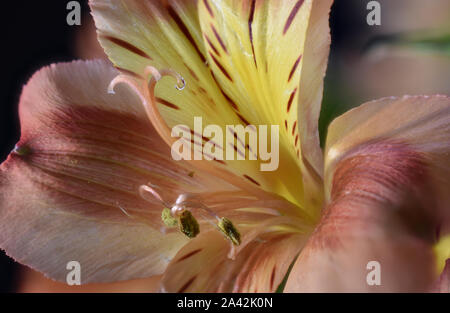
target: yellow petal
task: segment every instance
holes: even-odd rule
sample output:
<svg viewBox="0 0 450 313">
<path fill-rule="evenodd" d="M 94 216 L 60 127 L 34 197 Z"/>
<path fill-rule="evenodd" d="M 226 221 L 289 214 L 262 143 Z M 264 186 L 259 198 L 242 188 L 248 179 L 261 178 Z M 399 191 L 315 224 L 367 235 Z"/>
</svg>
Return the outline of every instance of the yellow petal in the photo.
<svg viewBox="0 0 450 313">
<path fill-rule="evenodd" d="M 446 234 L 448 235 L 444 236 L 438 240 L 434 247 L 434 251 L 436 256 L 437 262 L 437 269 L 440 274 L 443 270 L 444 270 L 447 258 L 448 259 L 450 259 L 450 234 Z"/>
<path fill-rule="evenodd" d="M 305 61 L 305 44 L 311 21 L 310 15 L 314 5 L 314 16 L 322 24 L 328 25 L 328 12 L 310 1 L 295 1 L 291 0 L 281 1 L 239 1 L 229 0 L 213 1 L 199 1 L 200 24 L 202 28 L 208 60 L 222 91 L 233 105 L 234 111 L 242 116 L 251 124 L 279 125 L 280 131 L 280 154 L 284 156 L 277 175 L 283 177 L 283 181 L 270 187 L 287 197 L 305 205 L 300 170 L 300 160 L 302 152 L 300 147 L 302 134 L 299 134 L 299 127 L 311 128 L 308 126 L 300 126 L 298 104 L 301 91 L 300 79 Z M 322 43 L 322 37 L 328 38 L 328 28 L 320 28 L 325 33 L 316 38 L 320 45 L 311 47 L 315 54 L 320 54 L 320 61 L 325 63 L 322 56 L 328 54 L 327 45 Z M 314 83 L 321 82 L 323 78 L 323 69 L 314 74 Z M 307 82 L 314 95 L 321 93 L 316 86 L 312 86 Z M 317 35 L 316 22 L 314 22 L 315 35 Z M 316 61 L 312 60 L 312 66 L 316 66 Z M 310 91 L 304 91 L 304 98 Z M 312 57 L 309 51 L 307 57 Z M 320 96 L 318 105 L 320 110 Z"/>
<path fill-rule="evenodd" d="M 276 192 L 293 202 L 302 205 L 304 201 L 300 167 L 300 140 L 297 117 L 298 86 L 302 67 L 302 55 L 311 7 L 311 1 L 288 1 L 278 4 L 274 2 L 243 2 L 241 6 L 226 1 L 216 2 L 198 1 L 199 9 L 198 13 L 194 1 L 170 1 L 154 2 L 93 0 L 91 4 L 101 43 L 116 66 L 126 73 L 131 72 L 143 78 L 147 66 L 152 66 L 159 70 L 169 68 L 181 75 L 187 84 L 182 92 L 174 91 L 172 79 L 163 79 L 156 85 L 156 99 L 162 115 L 170 128 L 178 124 L 185 124 L 193 131 L 194 116 L 203 117 L 203 125 L 215 124 L 220 126 L 225 134 L 229 131 L 226 125 L 249 124 L 279 125 L 280 129 L 280 160 L 278 170 L 274 172 L 261 172 L 261 159 L 254 161 L 248 160 L 250 154 L 258 150 L 256 146 L 240 146 L 239 140 L 226 141 L 220 146 L 236 150 L 238 154 L 247 154 L 247 161 L 225 161 L 225 165 L 215 163 L 213 167 L 223 167 L 259 188 Z M 226 83 L 229 75 L 235 75 L 235 84 Z M 215 33 L 209 26 L 209 22 L 216 24 Z M 254 40 L 250 40 L 250 27 L 254 33 Z M 208 21 L 214 13 L 217 20 Z M 226 44 L 231 44 L 228 57 Z M 251 53 L 250 57 L 242 57 L 243 53 Z M 236 67 L 229 68 L 231 62 L 235 62 Z M 249 25 L 250 12 L 254 18 Z M 258 70 L 255 62 L 262 62 Z M 223 17 L 229 19 L 225 26 Z M 220 67 L 224 57 L 224 68 Z M 222 12 L 228 12 L 226 16 L 222 16 Z M 298 45 L 290 45 L 294 40 Z M 203 26 L 203 33 L 200 27 L 200 22 Z M 223 53 L 218 57 L 221 48 Z"/>
<path fill-rule="evenodd" d="M 321 1 L 313 1 L 310 16 L 303 55 L 303 65 L 301 71 L 299 90 L 298 109 L 298 120 L 302 161 L 302 169 L 305 194 L 305 204 L 314 207 L 322 207 L 323 195 L 323 154 L 320 144 L 318 128 L 318 122 L 320 113 L 323 90 L 323 85 L 331 42 L 329 26 L 329 13 L 333 0 L 323 0 Z"/>
</svg>

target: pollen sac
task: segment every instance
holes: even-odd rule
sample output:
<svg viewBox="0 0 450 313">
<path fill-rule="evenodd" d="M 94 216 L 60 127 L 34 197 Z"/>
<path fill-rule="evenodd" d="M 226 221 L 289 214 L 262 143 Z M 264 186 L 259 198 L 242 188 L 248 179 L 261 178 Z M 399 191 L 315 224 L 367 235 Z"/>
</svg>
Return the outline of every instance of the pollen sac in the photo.
<svg viewBox="0 0 450 313">
<path fill-rule="evenodd" d="M 220 230 L 233 244 L 237 246 L 241 244 L 241 237 L 239 232 L 235 227 L 230 220 L 224 217 L 223 218 L 222 217 L 217 225 Z"/>
<path fill-rule="evenodd" d="M 177 219 L 172 216 L 171 211 L 169 208 L 164 208 L 161 215 L 162 220 L 166 226 L 171 228 L 176 227 L 178 223 Z"/>
<path fill-rule="evenodd" d="M 179 217 L 179 230 L 189 238 L 193 238 L 197 236 L 199 234 L 200 230 L 199 224 L 190 211 L 187 210 L 183 211 Z"/>
</svg>

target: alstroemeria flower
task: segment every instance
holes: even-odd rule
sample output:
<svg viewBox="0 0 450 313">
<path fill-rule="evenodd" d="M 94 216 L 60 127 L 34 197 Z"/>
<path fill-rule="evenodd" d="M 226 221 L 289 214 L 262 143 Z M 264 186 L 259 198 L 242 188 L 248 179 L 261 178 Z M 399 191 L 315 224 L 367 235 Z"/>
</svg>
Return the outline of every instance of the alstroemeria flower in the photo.
<svg viewBox="0 0 450 313">
<path fill-rule="evenodd" d="M 364 104 L 335 119 L 329 128 L 325 151 L 319 146 L 318 121 L 330 40 L 328 18 L 332 0 L 178 0 L 156 1 L 124 0 L 94 0 L 90 3 L 101 43 L 116 69 L 101 61 L 52 65 L 37 72 L 25 87 L 20 101 L 21 139 L 0 170 L 0 245 L 9 255 L 57 280 L 66 281 L 68 261 L 80 262 L 83 283 L 125 280 L 162 274 L 161 290 L 178 292 L 195 291 L 232 291 L 267 292 L 276 290 L 293 263 L 285 291 L 413 291 L 434 288 L 445 257 L 434 252 L 446 250 L 441 240 L 450 230 L 450 99 L 446 96 L 386 98 Z M 187 125 L 202 142 L 209 141 L 192 130 L 195 116 L 201 116 L 205 124 L 226 125 L 280 125 L 280 161 L 277 171 L 260 172 L 261 160 L 175 161 L 171 155 L 171 127 L 180 124 Z M 190 240 L 176 229 L 166 228 L 160 213 L 174 203 L 189 210 L 199 223 L 200 233 Z M 221 232 L 210 217 L 227 218 L 240 233 L 240 242 Z M 366 279 L 370 260 L 381 264 L 381 286 L 368 286 Z M 242 154 L 252 153 L 254 148 L 237 141 L 224 143 Z"/>
</svg>

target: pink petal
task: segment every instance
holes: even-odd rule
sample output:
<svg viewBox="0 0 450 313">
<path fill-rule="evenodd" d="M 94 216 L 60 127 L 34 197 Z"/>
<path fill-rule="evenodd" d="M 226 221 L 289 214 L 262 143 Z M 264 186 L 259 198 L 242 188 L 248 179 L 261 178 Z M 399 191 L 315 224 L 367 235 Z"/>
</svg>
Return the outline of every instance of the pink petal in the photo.
<svg viewBox="0 0 450 313">
<path fill-rule="evenodd" d="M 281 218 L 275 218 L 271 221 L 267 220 L 266 225 L 251 235 L 247 228 L 243 232 L 244 240 L 235 259 L 229 259 L 230 241 L 216 231 L 203 234 L 181 249 L 169 266 L 162 279 L 162 290 L 169 292 L 274 292 L 282 281 L 290 265 L 301 248 L 306 238 L 304 234 L 288 232 L 268 232 L 268 224 L 275 223 Z"/>
<path fill-rule="evenodd" d="M 118 72 L 101 60 L 53 65 L 36 73 L 24 89 L 20 102 L 20 117 L 22 125 L 22 136 L 17 146 L 1 166 L 0 177 L 0 247 L 18 261 L 34 268 L 57 280 L 65 281 L 68 271 L 65 267 L 69 261 L 79 261 L 82 271 L 82 283 L 112 281 L 145 277 L 161 274 L 170 260 L 187 240 L 179 232 L 160 233 L 162 204 L 157 201 L 148 202 L 139 195 L 139 185 L 153 183 L 167 202 L 174 201 L 179 193 L 207 191 L 211 192 L 235 190 L 229 186 L 183 162 L 176 162 L 171 158 L 170 149 L 159 137 L 147 119 L 139 98 L 125 88 L 118 86 L 114 95 L 106 93 L 109 83 Z"/>
<path fill-rule="evenodd" d="M 433 248 L 439 237 L 449 233 L 449 206 L 450 166 L 450 99 L 444 96 L 388 98 L 366 104 L 348 112 L 334 121 L 329 130 L 325 168 L 328 203 L 320 223 L 297 260 L 288 281 L 286 289 L 290 291 L 427 291 L 436 278 L 437 264 Z M 381 271 L 381 285 L 370 285 L 366 279 L 374 268 L 372 260 L 379 263 Z"/>
</svg>

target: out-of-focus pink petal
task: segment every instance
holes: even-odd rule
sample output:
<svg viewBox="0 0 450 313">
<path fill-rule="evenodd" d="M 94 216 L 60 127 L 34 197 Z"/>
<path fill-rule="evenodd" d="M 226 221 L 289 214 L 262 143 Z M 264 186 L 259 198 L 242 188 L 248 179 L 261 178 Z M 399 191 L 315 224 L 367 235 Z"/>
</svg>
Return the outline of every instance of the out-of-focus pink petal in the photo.
<svg viewBox="0 0 450 313">
<path fill-rule="evenodd" d="M 426 291 L 436 279 L 437 267 L 433 246 L 441 236 L 448 232 L 449 202 L 448 194 L 450 165 L 450 99 L 444 96 L 410 97 L 384 99 L 366 104 L 345 114 L 334 121 L 329 130 L 325 167 L 328 201 L 322 220 L 295 263 L 286 287 L 286 291 Z M 375 261 L 380 265 L 380 285 L 371 285 Z"/>
<path fill-rule="evenodd" d="M 127 281 L 108 283 L 89 284 L 78 286 L 70 286 L 65 283 L 57 282 L 47 278 L 40 273 L 24 267 L 21 271 L 18 283 L 16 283 L 17 287 L 16 291 L 20 293 L 125 293 L 135 292 L 139 293 L 158 292 L 161 276 L 162 275 L 155 276 L 148 278 L 138 279 Z"/>
<path fill-rule="evenodd" d="M 421 154 L 428 168 L 431 183 L 436 194 L 436 209 L 433 213 L 441 219 L 443 223 L 440 227 L 440 235 L 450 234 L 450 210 L 448 210 L 450 199 L 449 187 L 450 183 L 450 97 L 443 95 L 433 96 L 414 96 L 392 97 L 368 102 L 340 116 L 330 125 L 327 138 L 325 157 L 325 186 L 327 198 L 329 200 L 334 172 L 334 168 L 338 165 L 340 161 L 359 146 L 369 143 L 385 142 L 396 143 L 400 145 L 407 145 L 411 151 Z"/>
</svg>

